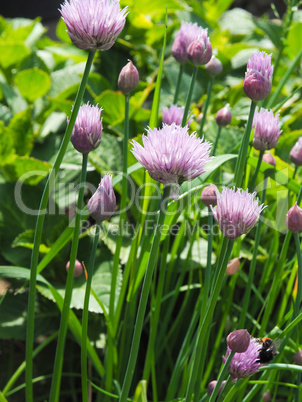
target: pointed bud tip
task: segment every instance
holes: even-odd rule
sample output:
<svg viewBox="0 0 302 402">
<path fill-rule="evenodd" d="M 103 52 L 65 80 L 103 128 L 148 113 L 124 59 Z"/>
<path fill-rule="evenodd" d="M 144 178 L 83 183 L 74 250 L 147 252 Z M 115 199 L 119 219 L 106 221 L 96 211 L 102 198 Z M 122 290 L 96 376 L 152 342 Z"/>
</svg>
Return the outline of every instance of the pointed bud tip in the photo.
<svg viewBox="0 0 302 402">
<path fill-rule="evenodd" d="M 133 64 L 131 60 L 130 59 L 126 66 L 123 67 L 119 75 L 118 80 L 118 89 L 126 95 L 128 94 L 137 88 L 139 81 L 139 75 L 138 71 L 134 65 Z"/>
</svg>

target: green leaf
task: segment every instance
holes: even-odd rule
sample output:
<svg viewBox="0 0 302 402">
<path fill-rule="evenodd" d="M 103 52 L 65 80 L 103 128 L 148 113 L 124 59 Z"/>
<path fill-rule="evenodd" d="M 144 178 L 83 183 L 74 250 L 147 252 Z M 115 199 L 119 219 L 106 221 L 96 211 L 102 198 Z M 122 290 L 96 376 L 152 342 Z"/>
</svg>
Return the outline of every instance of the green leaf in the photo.
<svg viewBox="0 0 302 402">
<path fill-rule="evenodd" d="M 92 287 L 95 293 L 102 303 L 107 311 L 109 310 L 109 304 L 111 281 L 111 277 L 112 261 L 105 261 L 96 263 L 92 281 Z M 82 309 L 83 307 L 86 286 L 86 282 L 84 274 L 74 280 L 74 284 L 70 308 Z M 92 294 L 90 296 L 89 307 L 89 311 L 102 314 L 102 310 Z M 43 295 L 51 300 L 55 300 L 53 294 L 47 286 L 43 285 L 38 285 L 38 289 Z M 65 284 L 56 284 L 54 286 L 58 293 L 64 298 L 65 294 Z M 120 286 L 117 287 L 116 293 L 116 301 L 118 297 Z M 118 280 L 119 285 L 121 280 L 121 274 L 120 272 Z"/>
<path fill-rule="evenodd" d="M 50 77 L 46 72 L 41 70 L 37 68 L 33 68 L 31 69 L 25 70 L 18 73 L 15 77 L 15 83 L 22 95 L 26 99 L 30 102 L 32 102 L 46 94 L 50 88 L 51 83 Z"/>
<path fill-rule="evenodd" d="M 30 249 L 33 249 L 34 235 L 35 231 L 32 229 L 23 232 L 17 236 L 14 240 L 12 244 L 12 248 L 18 247 L 22 247 Z M 44 245 L 45 244 L 40 244 L 39 251 L 40 253 L 45 254 L 49 252 L 50 248 Z"/>
<path fill-rule="evenodd" d="M 26 109 L 27 108 L 27 104 L 23 98 L 22 97 L 20 93 L 16 88 L 12 88 L 6 81 L 1 73 L 0 74 L 0 82 L 3 93 L 3 95 L 8 105 L 12 110 L 12 112 L 17 113 Z"/>
<path fill-rule="evenodd" d="M 4 124 L 1 120 L 0 123 L 0 139 L 1 137 L 0 146 L 0 166 L 4 166 L 4 165 L 13 161 L 14 159 L 15 151 L 13 143 L 13 140 L 7 128 L 3 126 L 5 125 Z"/>
<path fill-rule="evenodd" d="M 23 43 L 15 43 L 4 42 L 0 43 L 0 65 L 5 69 L 6 69 L 17 64 L 30 53 L 30 51 L 27 46 Z"/>
<path fill-rule="evenodd" d="M 289 52 L 292 58 L 293 58 L 298 54 L 302 47 L 302 26 L 301 22 L 297 23 L 292 23 L 287 37 L 287 45 L 288 43 Z"/>
<path fill-rule="evenodd" d="M 17 154 L 21 156 L 29 154 L 32 148 L 34 137 L 33 129 L 31 120 L 30 115 L 30 110 L 26 110 L 14 115 L 8 126 L 8 131 L 12 138 L 15 149 Z"/>
<path fill-rule="evenodd" d="M 60 19 L 56 27 L 56 35 L 61 41 L 66 43 L 68 44 L 72 44 L 72 42 L 69 37 L 67 33 L 67 28 L 65 22 L 64 23 L 63 19 Z"/>
<path fill-rule="evenodd" d="M 115 174 L 122 171 L 122 159 L 121 142 L 114 136 L 109 134 L 103 133 L 101 143 L 99 147 L 94 151 L 89 154 L 89 161 L 92 163 L 96 170 L 102 174 L 109 171 Z"/>
<path fill-rule="evenodd" d="M 81 75 L 84 73 L 85 63 L 83 62 L 54 71 L 51 75 L 51 86 L 50 90 L 48 94 L 51 97 L 56 97 L 60 96 L 61 100 L 66 98 L 77 91 L 78 86 L 81 80 Z"/>
<path fill-rule="evenodd" d="M 120 92 L 115 92 L 111 90 L 107 90 L 102 92 L 100 96 L 96 97 L 95 101 L 105 109 L 102 112 L 102 116 L 105 122 L 112 126 L 116 126 L 120 124 L 124 121 L 125 109 L 125 99 L 124 95 Z"/>
<path fill-rule="evenodd" d="M 250 35 L 254 31 L 255 27 L 252 15 L 248 12 L 242 9 L 238 8 L 233 9 L 225 12 L 220 20 L 220 30 L 227 30 L 233 35 Z"/>
<path fill-rule="evenodd" d="M 45 176 L 47 176 L 51 169 L 51 165 L 47 162 L 41 161 L 31 157 L 25 156 L 16 156 L 12 162 L 6 164 L 2 169 L 2 173 L 6 180 L 10 182 L 15 182 L 20 180 L 24 183 L 34 186 L 40 182 Z"/>
<path fill-rule="evenodd" d="M 133 402 L 146 402 L 148 401 L 147 396 L 147 381 L 145 380 L 141 380 L 137 386 L 135 392 Z"/>
</svg>

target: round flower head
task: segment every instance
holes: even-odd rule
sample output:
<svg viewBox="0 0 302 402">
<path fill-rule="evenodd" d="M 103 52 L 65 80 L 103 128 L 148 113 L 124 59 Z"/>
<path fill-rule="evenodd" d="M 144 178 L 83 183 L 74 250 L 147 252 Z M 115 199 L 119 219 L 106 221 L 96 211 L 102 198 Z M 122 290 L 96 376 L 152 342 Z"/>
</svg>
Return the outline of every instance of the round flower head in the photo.
<svg viewBox="0 0 302 402">
<path fill-rule="evenodd" d="M 172 54 L 176 60 L 180 63 L 184 63 L 188 62 L 188 57 L 187 50 L 190 44 L 202 34 L 203 28 L 197 25 L 197 23 L 190 23 L 182 22 L 181 26 L 177 34 L 172 47 Z"/>
<path fill-rule="evenodd" d="M 216 121 L 218 126 L 221 127 L 228 125 L 231 121 L 232 117 L 229 104 L 226 104 L 224 107 L 219 110 L 218 111 L 216 115 Z"/>
<path fill-rule="evenodd" d="M 302 164 L 302 137 L 300 137 L 297 142 L 293 147 L 290 152 L 290 158 L 293 163 L 298 166 L 301 166 Z"/>
<path fill-rule="evenodd" d="M 256 338 L 251 338 L 249 345 L 245 352 L 241 353 L 235 353 L 229 367 L 229 371 L 230 375 L 234 382 L 236 382 L 238 378 L 246 378 L 250 376 L 259 370 L 259 368 L 264 365 L 258 362 L 259 352 L 261 346 Z M 223 355 L 223 360 L 224 364 L 231 351 L 231 350 L 228 346 L 225 358 Z"/>
<path fill-rule="evenodd" d="M 253 145 L 256 150 L 264 151 L 270 149 L 275 148 L 277 144 L 279 137 L 281 133 L 279 119 L 279 111 L 274 117 L 273 111 L 262 108 L 261 107 L 260 112 L 255 112 L 253 120 L 253 126 L 255 129 L 254 134 Z"/>
<path fill-rule="evenodd" d="M 164 107 L 163 109 L 162 120 L 164 124 L 166 124 L 170 125 L 174 123 L 177 125 L 181 125 L 184 113 L 184 106 L 179 107 L 176 105 L 171 105 L 170 108 Z M 189 118 L 188 123 L 188 127 L 192 123 L 193 119 Z"/>
<path fill-rule="evenodd" d="M 295 233 L 296 232 L 302 231 L 302 209 L 298 206 L 296 201 L 294 206 L 290 208 L 286 217 L 286 224 L 289 230 Z"/>
<path fill-rule="evenodd" d="M 237 190 L 224 187 L 221 193 L 217 193 L 217 205 L 214 209 L 211 205 L 211 208 L 215 219 L 218 223 L 220 229 L 226 238 L 234 239 L 250 231 L 257 222 L 260 214 L 264 207 L 264 205 L 258 205 L 258 198 L 255 199 L 256 192 L 249 194 L 248 190 L 244 191 L 241 189 L 237 189 Z"/>
<path fill-rule="evenodd" d="M 188 56 L 189 61 L 193 64 L 196 65 L 204 65 L 208 63 L 211 59 L 212 55 L 212 47 L 207 33 L 207 29 L 203 29 L 202 32 L 195 41 L 190 44 L 187 50 Z"/>
<path fill-rule="evenodd" d="M 172 125 L 163 124 L 162 129 L 148 129 L 148 136 L 143 135 L 142 139 L 144 147 L 135 141 L 132 141 L 133 148 L 132 153 L 136 158 L 147 170 L 153 179 L 165 185 L 172 185 L 174 188 L 183 182 L 192 180 L 197 177 L 205 171 L 205 164 L 211 159 L 210 155 L 210 143 L 201 139 L 195 133 L 188 135 L 188 126 L 182 127 L 173 123 Z M 177 199 L 177 194 L 170 196 Z"/>
<path fill-rule="evenodd" d="M 83 269 L 82 265 L 78 259 L 76 259 L 75 264 L 74 271 L 73 275 L 75 278 L 80 276 L 82 274 L 83 270 Z M 68 272 L 70 264 L 70 261 L 68 261 L 66 265 L 66 271 Z"/>
<path fill-rule="evenodd" d="M 213 55 L 212 56 L 210 60 L 205 66 L 205 70 L 211 75 L 215 76 L 220 74 L 223 70 L 223 66 L 220 60 L 218 59 Z"/>
<path fill-rule="evenodd" d="M 119 90 L 123 92 L 125 95 L 130 93 L 131 91 L 135 90 L 139 82 L 139 75 L 138 71 L 134 65 L 133 64 L 131 60 L 129 60 L 128 64 L 122 68 L 118 78 L 118 86 Z"/>
<path fill-rule="evenodd" d="M 81 153 L 86 154 L 95 149 L 100 145 L 102 132 L 102 119 L 100 119 L 100 114 L 103 109 L 96 106 L 92 106 L 87 103 L 80 107 L 72 134 L 71 141 L 75 149 Z"/>
<path fill-rule="evenodd" d="M 60 9 L 61 15 L 67 27 L 68 34 L 73 43 L 79 48 L 84 50 L 93 49 L 108 50 L 113 46 L 118 36 L 122 30 L 125 24 L 127 6 L 122 11 L 120 8 L 119 0 L 65 0 Z"/>
<path fill-rule="evenodd" d="M 267 163 L 273 166 L 274 168 L 276 165 L 276 161 L 272 154 L 270 153 L 266 153 L 265 155 L 264 153 L 262 160 Z"/>
<path fill-rule="evenodd" d="M 90 214 L 95 220 L 97 222 L 101 222 L 111 217 L 115 211 L 116 207 L 116 198 L 113 189 L 112 180 L 112 176 L 109 174 L 105 174 L 100 183 L 96 191 L 90 199 L 88 203 L 88 210 Z"/>
<path fill-rule="evenodd" d="M 214 206 L 217 205 L 217 194 L 219 191 L 217 187 L 213 184 L 211 183 L 203 189 L 201 195 L 201 202 L 207 206 L 209 207 L 210 205 Z"/>
<path fill-rule="evenodd" d="M 248 61 L 247 66 L 247 70 L 244 81 L 243 88 L 246 94 L 251 100 L 255 101 L 264 100 L 269 94 L 271 90 L 272 85 L 272 81 L 273 67 L 271 64 L 271 55 L 268 55 L 264 52 L 255 52 Z"/>
</svg>

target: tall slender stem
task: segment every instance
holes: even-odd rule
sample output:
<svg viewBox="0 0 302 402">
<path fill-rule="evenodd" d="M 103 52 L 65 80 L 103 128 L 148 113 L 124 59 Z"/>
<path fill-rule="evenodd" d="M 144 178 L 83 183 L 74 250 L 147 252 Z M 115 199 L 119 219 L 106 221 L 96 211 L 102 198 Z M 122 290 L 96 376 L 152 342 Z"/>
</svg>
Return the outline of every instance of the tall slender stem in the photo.
<svg viewBox="0 0 302 402">
<path fill-rule="evenodd" d="M 62 312 L 57 346 L 51 388 L 49 402 L 55 402 L 59 401 L 59 396 L 61 379 L 64 353 L 65 342 L 68 324 L 68 318 L 72 294 L 74 270 L 78 247 L 81 218 L 81 211 L 83 204 L 85 186 L 87 169 L 88 154 L 83 154 L 81 177 L 79 187 L 79 192 L 77 206 L 77 211 L 75 219 L 75 225 L 70 256 L 70 263 L 67 278 Z"/>
<path fill-rule="evenodd" d="M 214 145 L 212 152 L 212 155 L 215 156 L 219 140 L 221 132 L 222 127 L 220 126 L 218 126 L 218 129 Z"/>
<path fill-rule="evenodd" d="M 197 75 L 198 71 L 198 66 L 194 66 L 194 68 L 191 80 L 189 91 L 187 97 L 184 113 L 182 121 L 182 127 L 184 127 L 186 125 L 189 109 L 191 102 L 193 91 Z"/>
<path fill-rule="evenodd" d="M 123 168 L 122 187 L 121 202 L 120 211 L 119 228 L 119 232 L 117 240 L 112 272 L 112 279 L 110 293 L 110 305 L 109 309 L 111 320 L 113 320 L 114 318 L 115 293 L 118 273 L 118 269 L 120 253 L 122 244 L 123 234 L 124 225 L 126 216 L 126 206 L 127 200 L 128 180 L 127 174 L 128 160 L 128 149 L 129 127 L 129 102 L 130 96 L 129 94 L 125 96 L 125 112 L 124 129 L 123 152 Z"/>
<path fill-rule="evenodd" d="M 261 164 L 264 153 L 264 151 L 260 151 L 259 154 L 258 161 L 253 175 L 250 183 L 249 186 L 248 185 L 250 191 L 253 191 L 257 177 Z"/>
<path fill-rule="evenodd" d="M 234 180 L 236 188 L 237 187 L 241 187 L 242 185 L 244 171 L 245 169 L 247 153 L 250 135 L 252 127 L 253 117 L 255 112 L 256 106 L 256 102 L 252 101 L 249 114 L 248 119 L 243 136 L 239 153 L 236 164 L 235 171 Z"/>
<path fill-rule="evenodd" d="M 221 249 L 221 258 L 218 260 L 216 265 L 218 269 L 215 282 L 211 296 L 209 301 L 207 310 L 205 315 L 197 337 L 195 352 L 195 357 L 191 371 L 190 376 L 189 383 L 187 388 L 185 402 L 191 402 L 193 389 L 194 389 L 197 377 L 198 369 L 200 363 L 202 348 L 203 350 L 203 342 L 206 336 L 207 331 L 209 331 L 209 325 L 212 319 L 219 295 L 225 273 L 225 270 L 230 257 L 233 246 L 234 241 L 226 238 L 224 238 L 223 243 Z"/>
<path fill-rule="evenodd" d="M 294 319 L 298 316 L 300 308 L 302 296 L 302 259 L 300 241 L 299 233 L 295 232 L 294 234 L 293 232 L 295 243 L 297 256 L 298 264 L 298 282 L 296 298 L 294 306 L 294 314 L 293 319 Z"/>
<path fill-rule="evenodd" d="M 227 360 L 226 360 L 222 370 L 217 380 L 217 382 L 209 400 L 209 402 L 214 402 L 216 399 L 217 394 L 218 396 L 219 389 L 223 381 L 227 374 L 228 368 L 234 356 L 235 352 L 233 351 L 231 351 L 231 352 L 227 358 Z"/>
<path fill-rule="evenodd" d="M 170 186 L 165 186 L 157 223 L 155 227 L 154 236 L 152 244 L 148 263 L 143 284 L 139 305 L 137 313 L 132 342 L 128 364 L 124 380 L 120 398 L 120 402 L 126 402 L 129 392 L 133 376 L 137 358 L 143 325 L 145 312 L 151 284 L 154 269 L 159 248 L 161 233 L 161 228 L 165 219 L 166 210 L 169 198 Z"/>
<path fill-rule="evenodd" d="M 177 104 L 177 102 L 179 94 L 180 86 L 182 77 L 184 70 L 184 64 L 180 64 L 179 72 L 177 82 L 175 93 L 173 101 L 173 104 Z"/>
<path fill-rule="evenodd" d="M 87 339 L 88 325 L 89 305 L 90 293 L 93 273 L 96 253 L 97 248 L 99 239 L 100 228 L 97 224 L 95 227 L 95 232 L 88 266 L 87 271 L 87 279 L 85 293 L 84 303 L 83 307 L 82 324 L 81 352 L 81 369 L 82 391 L 82 402 L 88 402 L 88 386 L 87 363 Z"/>
<path fill-rule="evenodd" d="M 49 197 L 54 180 L 57 175 L 68 145 L 85 90 L 89 74 L 95 54 L 95 51 L 90 51 L 88 57 L 82 79 L 75 101 L 71 116 L 58 153 L 52 169 L 47 180 L 41 199 L 36 223 L 34 241 L 31 258 L 30 273 L 29 290 L 26 337 L 26 398 L 27 402 L 33 402 L 33 389 L 32 385 L 33 375 L 33 365 L 32 356 L 33 352 L 34 332 L 35 305 L 36 293 L 36 280 L 40 246 L 42 237 L 44 221 Z"/>
<path fill-rule="evenodd" d="M 207 97 L 204 103 L 203 108 L 203 114 L 200 126 L 199 132 L 199 136 L 202 137 L 203 133 L 203 130 L 206 119 L 206 115 L 208 107 L 210 103 L 211 95 L 214 82 L 214 78 L 212 75 L 208 83 L 207 90 Z"/>
<path fill-rule="evenodd" d="M 251 289 L 253 283 L 255 271 L 258 252 L 258 247 L 259 247 L 262 224 L 263 223 L 261 218 L 263 214 L 262 210 L 257 226 L 255 238 L 255 243 L 253 249 L 253 253 L 252 260 L 250 266 L 248 282 L 246 288 L 244 296 L 243 305 L 238 327 L 240 329 L 244 328 L 244 325 L 250 299 Z M 262 192 L 261 203 L 264 203 L 266 194 L 267 180 L 267 176 L 264 181 L 263 191 Z M 259 158 L 260 161 L 260 155 Z"/>
</svg>

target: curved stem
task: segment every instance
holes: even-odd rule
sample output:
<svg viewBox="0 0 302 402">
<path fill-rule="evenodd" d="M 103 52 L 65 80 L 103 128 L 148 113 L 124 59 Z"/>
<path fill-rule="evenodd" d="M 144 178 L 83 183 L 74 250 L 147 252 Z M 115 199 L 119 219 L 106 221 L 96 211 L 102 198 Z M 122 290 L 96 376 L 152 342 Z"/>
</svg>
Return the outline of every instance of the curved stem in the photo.
<svg viewBox="0 0 302 402">
<path fill-rule="evenodd" d="M 36 223 L 34 241 L 31 258 L 30 273 L 29 290 L 26 337 L 26 398 L 27 402 L 33 402 L 33 396 L 32 378 L 33 372 L 33 365 L 32 356 L 33 352 L 34 332 L 35 305 L 36 293 L 36 284 L 37 268 L 39 256 L 39 250 L 41 242 L 44 222 L 49 196 L 56 177 L 68 145 L 84 93 L 95 53 L 95 51 L 88 52 L 89 53 L 82 79 L 75 101 L 70 120 L 65 132 L 64 137 L 52 169 L 47 180 L 42 196 Z"/>
<path fill-rule="evenodd" d="M 231 351 L 231 352 L 227 358 L 227 359 L 219 376 L 217 380 L 217 382 L 209 400 L 209 402 L 214 402 L 216 399 L 217 394 L 218 396 L 219 389 L 223 381 L 227 374 L 228 369 L 233 357 L 234 357 L 235 352 L 233 351 Z"/>
<path fill-rule="evenodd" d="M 222 127 L 220 126 L 218 126 L 218 129 L 214 145 L 212 153 L 213 156 L 215 156 L 216 151 L 218 144 L 218 143 L 220 136 Z"/>
<path fill-rule="evenodd" d="M 252 260 L 250 265 L 249 276 L 247 286 L 245 291 L 242 310 L 238 326 L 239 330 L 240 329 L 244 328 L 244 325 L 250 299 L 251 289 L 253 283 L 255 271 L 258 252 L 258 248 L 259 248 L 262 225 L 263 222 L 261 218 L 263 214 L 262 210 L 257 226 L 255 238 L 255 243 L 253 247 L 253 253 Z M 267 178 L 265 178 L 264 183 L 261 200 L 261 205 L 265 201 L 267 182 Z M 259 160 L 263 159 L 259 156 Z"/>
<path fill-rule="evenodd" d="M 170 186 L 166 186 L 164 189 L 158 220 L 156 225 L 148 263 L 143 284 L 139 305 L 137 313 L 132 342 L 128 364 L 124 380 L 120 398 L 120 402 L 125 402 L 127 399 L 133 376 L 137 358 L 143 325 L 145 312 L 149 294 L 153 273 L 160 243 L 161 229 L 165 219 L 166 210 L 169 198 Z"/>
<path fill-rule="evenodd" d="M 259 154 L 258 161 L 252 178 L 249 186 L 248 186 L 250 191 L 253 191 L 257 177 L 261 164 L 264 153 L 264 151 L 260 151 Z"/>
<path fill-rule="evenodd" d="M 242 185 L 244 171 L 245 169 L 247 153 L 250 135 L 252 127 L 253 117 L 255 112 L 256 106 L 256 102 L 252 101 L 249 114 L 248 119 L 243 136 L 239 153 L 236 164 L 235 171 L 234 180 L 236 188 L 237 187 L 241 187 Z"/>
<path fill-rule="evenodd" d="M 203 133 L 203 130 L 206 119 L 206 115 L 208 107 L 210 103 L 211 95 L 214 82 L 214 77 L 211 77 L 208 83 L 207 90 L 207 97 L 204 103 L 203 110 L 203 114 L 200 126 L 199 132 L 199 136 L 202 137 Z"/>
<path fill-rule="evenodd" d="M 74 270 L 78 247 L 81 218 L 81 211 L 83 203 L 88 159 L 88 154 L 83 155 L 81 177 L 79 187 L 79 192 L 77 206 L 77 211 L 75 219 L 75 225 L 70 256 L 70 263 L 67 278 L 62 312 L 57 346 L 52 381 L 49 402 L 57 402 L 59 398 L 62 368 L 63 363 L 65 342 L 68 324 L 68 320 L 73 284 L 73 278 Z"/>
<path fill-rule="evenodd" d="M 174 104 L 176 105 L 177 103 L 180 87 L 182 77 L 184 70 L 184 64 L 180 64 L 179 72 L 177 82 L 175 93 L 173 101 L 173 105 Z"/>
<path fill-rule="evenodd" d="M 81 352 L 81 369 L 82 391 L 82 402 L 88 402 L 88 386 L 87 363 L 87 338 L 88 326 L 89 304 L 91 286 L 94 267 L 96 252 L 98 244 L 99 238 L 100 229 L 98 225 L 96 225 L 92 248 L 91 252 L 88 266 L 87 271 L 87 279 L 83 309 L 82 322 Z"/>
<path fill-rule="evenodd" d="M 192 75 L 191 82 L 189 90 L 187 97 L 185 108 L 182 121 L 182 127 L 186 126 L 188 114 L 194 87 L 198 71 L 198 66 L 194 66 L 193 74 Z"/>
</svg>

